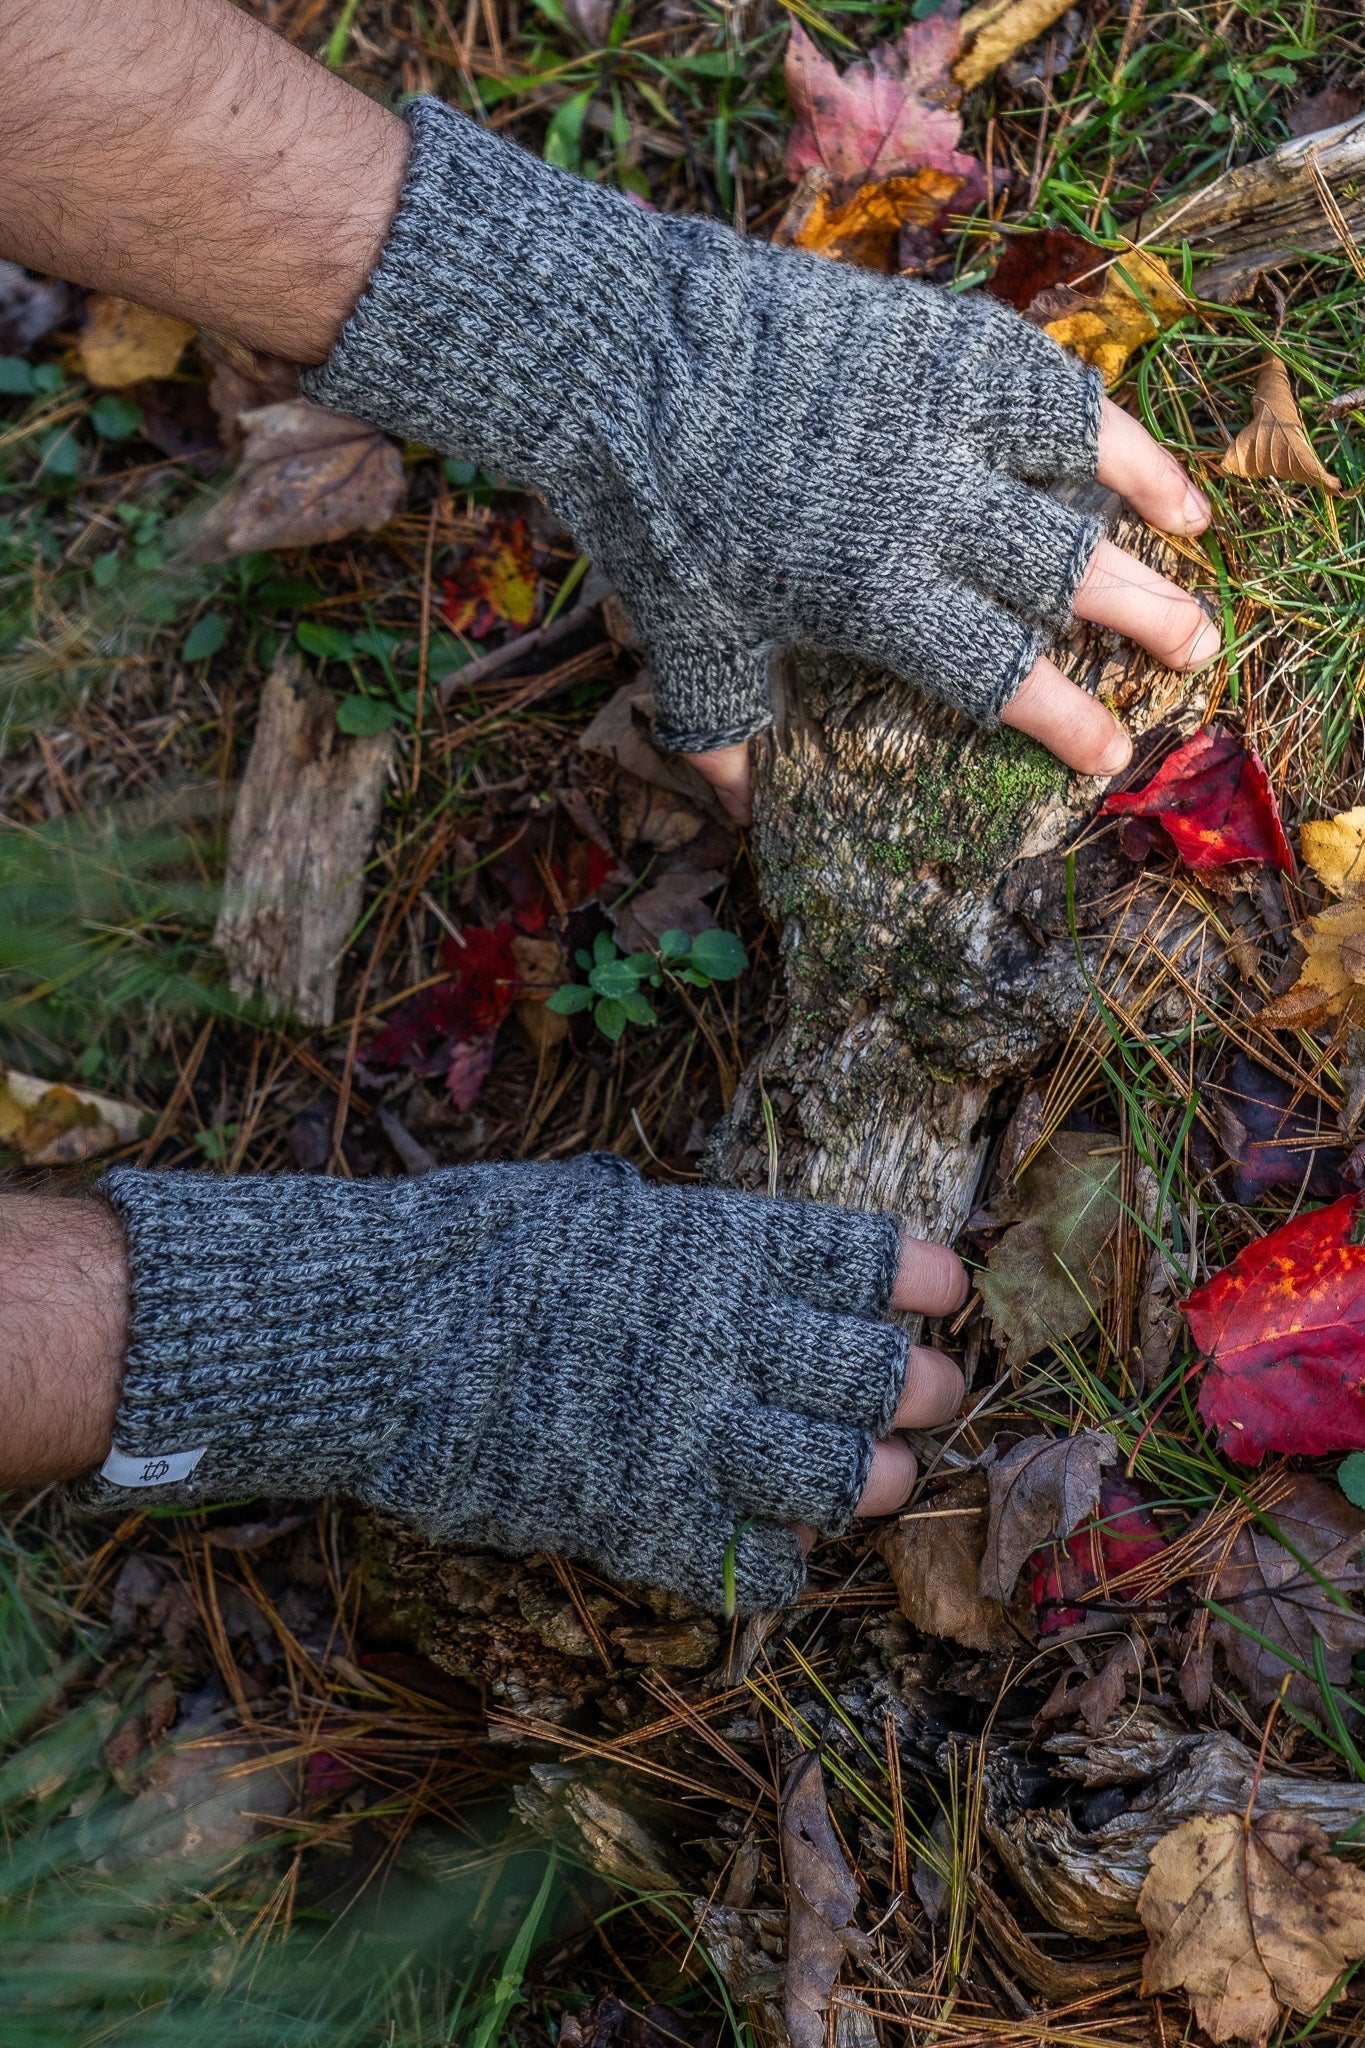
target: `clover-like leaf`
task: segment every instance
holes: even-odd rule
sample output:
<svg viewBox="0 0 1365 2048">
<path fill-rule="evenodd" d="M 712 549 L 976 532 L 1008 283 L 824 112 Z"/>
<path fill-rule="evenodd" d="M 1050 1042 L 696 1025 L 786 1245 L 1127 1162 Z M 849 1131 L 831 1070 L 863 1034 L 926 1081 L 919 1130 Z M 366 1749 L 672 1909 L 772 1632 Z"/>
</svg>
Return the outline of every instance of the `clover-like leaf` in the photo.
<svg viewBox="0 0 1365 2048">
<path fill-rule="evenodd" d="M 701 932 L 691 943 L 691 965 L 714 981 L 731 980 L 743 973 L 748 965 L 747 951 L 734 933 L 718 928 L 713 928 Z"/>
<path fill-rule="evenodd" d="M 592 1007 L 594 999 L 592 990 L 583 984 L 570 983 L 559 986 L 546 1000 L 546 1008 L 554 1013 L 567 1016 L 581 1013 Z"/>
<path fill-rule="evenodd" d="M 594 1013 L 594 1020 L 599 1030 L 614 1043 L 619 1041 L 629 1019 L 625 1007 L 620 1001 L 605 997 L 597 1003 Z"/>
</svg>

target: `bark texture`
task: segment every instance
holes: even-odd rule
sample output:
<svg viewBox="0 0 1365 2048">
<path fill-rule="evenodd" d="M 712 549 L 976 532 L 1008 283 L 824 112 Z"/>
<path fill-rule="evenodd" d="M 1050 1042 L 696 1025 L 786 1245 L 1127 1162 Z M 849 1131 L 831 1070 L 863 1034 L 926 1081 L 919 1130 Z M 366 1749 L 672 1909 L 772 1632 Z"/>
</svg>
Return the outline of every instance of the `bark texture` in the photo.
<svg viewBox="0 0 1365 2048">
<path fill-rule="evenodd" d="M 232 990 L 240 996 L 262 995 L 269 1012 L 293 1016 L 305 1025 L 330 1025 L 334 1019 L 338 965 L 360 908 L 363 874 L 376 831 L 393 744 L 390 734 L 347 740 L 335 727 L 335 697 L 308 678 L 297 658 L 286 654 L 276 661 L 265 684 L 256 732 L 233 815 L 223 897 L 214 939 L 228 960 Z"/>
<path fill-rule="evenodd" d="M 1088 824 L 1105 783 L 1070 774 L 1038 745 L 1006 730 L 980 731 L 897 680 L 842 660 L 806 655 L 791 663 L 783 718 L 762 744 L 753 843 L 770 910 L 782 929 L 789 1015 L 775 1042 L 746 1070 L 707 1163 L 714 1176 L 730 1182 L 899 1211 L 916 1234 L 951 1240 L 967 1215 L 989 1140 L 988 1112 L 1000 1085 L 1035 1070 L 1064 1043 L 1087 998 L 1087 978 L 1120 979 L 1151 909 L 1135 896 L 1111 945 L 1097 909 L 1112 872 L 1078 873 L 1077 914 L 1083 936 L 1078 951 L 1064 906 L 1066 857 Z M 1153 665 L 1106 633 L 1076 631 L 1066 665 L 1120 711 L 1135 734 L 1175 719 L 1190 722 L 1206 687 Z M 1128 519 L 1116 538 L 1168 574 L 1182 566 L 1164 540 Z M 1167 938 L 1177 954 L 1198 923 L 1190 913 Z"/>
</svg>

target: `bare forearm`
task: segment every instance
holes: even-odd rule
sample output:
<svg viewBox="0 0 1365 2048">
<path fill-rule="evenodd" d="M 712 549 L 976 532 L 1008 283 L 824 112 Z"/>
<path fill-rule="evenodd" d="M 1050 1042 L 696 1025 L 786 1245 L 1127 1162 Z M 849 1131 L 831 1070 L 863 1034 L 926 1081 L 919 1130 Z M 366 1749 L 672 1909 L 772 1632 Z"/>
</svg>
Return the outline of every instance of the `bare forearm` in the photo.
<svg viewBox="0 0 1365 2048">
<path fill-rule="evenodd" d="M 102 1200 L 56 1200 L 7 1192 L 0 1197 L 0 1487 L 41 1484 L 78 1475 L 102 1463 L 111 1445 L 126 1343 L 128 1284 L 123 1232 L 114 1211 Z"/>
<path fill-rule="evenodd" d="M 37 268 L 177 314 L 294 361 L 322 361 L 374 263 L 397 202 L 408 145 L 403 123 L 224 0 L 0 0 L 0 63 L 5 81 L 0 137 L 0 253 Z"/>
</svg>

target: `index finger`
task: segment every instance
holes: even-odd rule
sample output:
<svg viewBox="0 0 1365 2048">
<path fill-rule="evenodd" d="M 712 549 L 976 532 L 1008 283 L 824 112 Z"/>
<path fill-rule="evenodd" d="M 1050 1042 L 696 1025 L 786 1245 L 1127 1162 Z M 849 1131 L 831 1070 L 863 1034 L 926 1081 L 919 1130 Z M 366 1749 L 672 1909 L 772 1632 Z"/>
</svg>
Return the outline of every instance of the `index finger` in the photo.
<svg viewBox="0 0 1365 2048">
<path fill-rule="evenodd" d="M 949 1313 L 962 1306 L 969 1292 L 969 1279 L 961 1260 L 945 1246 L 905 1236 L 902 1240 L 897 1274 L 891 1297 L 892 1308 L 917 1312 L 933 1317 Z"/>
</svg>

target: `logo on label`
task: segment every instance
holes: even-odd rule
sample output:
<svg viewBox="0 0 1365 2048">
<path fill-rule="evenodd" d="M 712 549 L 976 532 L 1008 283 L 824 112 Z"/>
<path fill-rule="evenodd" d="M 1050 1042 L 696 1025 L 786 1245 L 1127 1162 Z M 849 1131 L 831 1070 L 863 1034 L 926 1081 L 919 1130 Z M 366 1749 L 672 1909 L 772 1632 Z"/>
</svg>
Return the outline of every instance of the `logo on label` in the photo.
<svg viewBox="0 0 1365 2048">
<path fill-rule="evenodd" d="M 178 1483 L 188 1477 L 205 1454 L 207 1445 L 192 1450 L 148 1456 L 130 1456 L 116 1449 L 112 1450 L 101 1468 L 101 1476 L 116 1485 L 133 1488 Z"/>
</svg>

